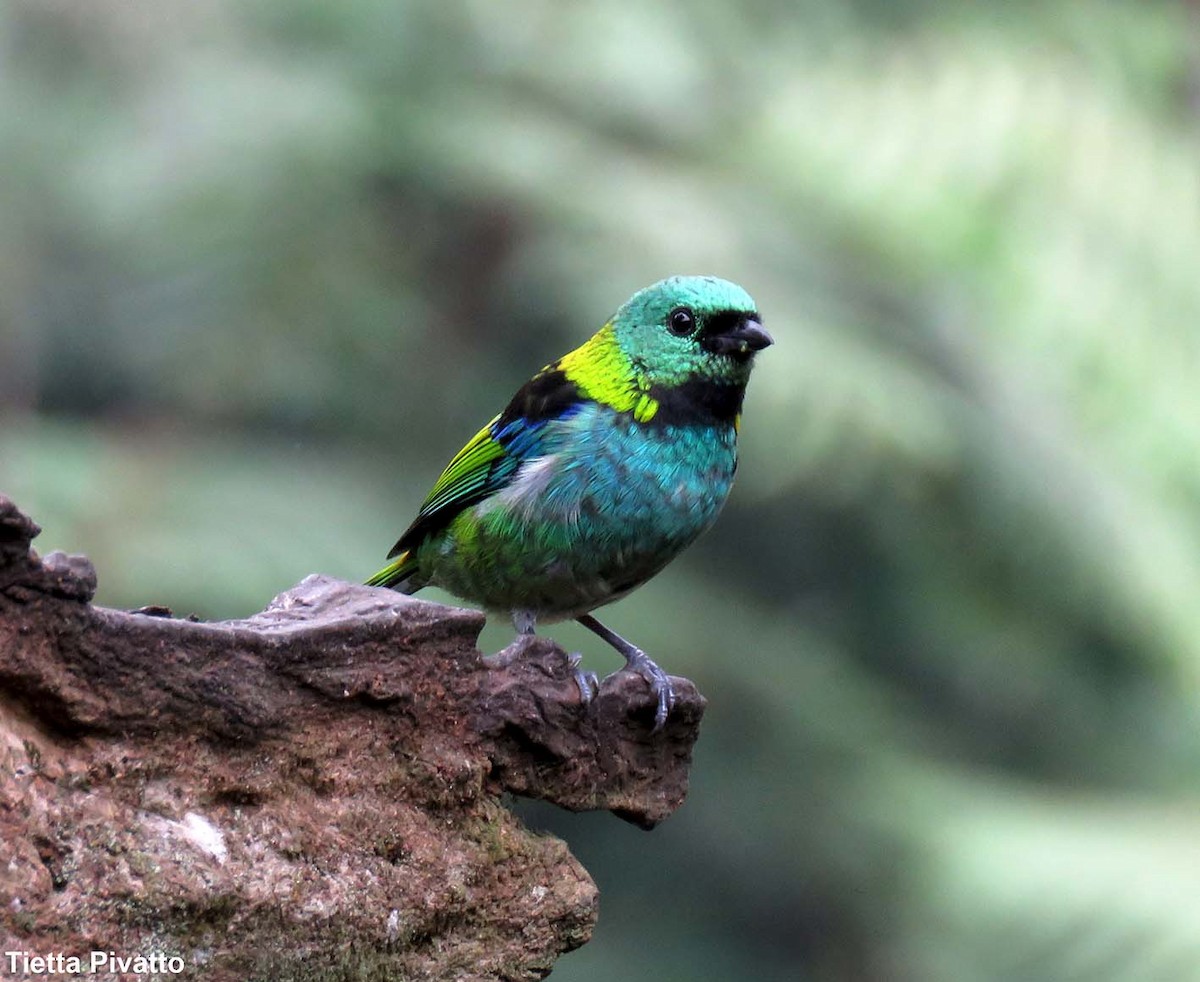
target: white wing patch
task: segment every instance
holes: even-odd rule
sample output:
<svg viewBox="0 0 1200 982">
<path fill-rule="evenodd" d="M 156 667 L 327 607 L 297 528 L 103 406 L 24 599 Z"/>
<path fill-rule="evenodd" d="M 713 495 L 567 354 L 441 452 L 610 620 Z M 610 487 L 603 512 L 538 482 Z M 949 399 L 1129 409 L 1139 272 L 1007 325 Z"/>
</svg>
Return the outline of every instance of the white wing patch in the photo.
<svg viewBox="0 0 1200 982">
<path fill-rule="evenodd" d="M 580 509 L 579 494 L 564 494 L 565 488 L 560 487 L 557 494 L 550 494 L 550 486 L 557 472 L 560 455 L 551 454 L 529 460 L 522 464 L 509 485 L 475 506 L 475 518 L 482 518 L 495 509 L 501 508 L 526 521 L 532 520 L 535 516 L 542 521 L 558 521 L 571 524 L 577 521 Z"/>
</svg>

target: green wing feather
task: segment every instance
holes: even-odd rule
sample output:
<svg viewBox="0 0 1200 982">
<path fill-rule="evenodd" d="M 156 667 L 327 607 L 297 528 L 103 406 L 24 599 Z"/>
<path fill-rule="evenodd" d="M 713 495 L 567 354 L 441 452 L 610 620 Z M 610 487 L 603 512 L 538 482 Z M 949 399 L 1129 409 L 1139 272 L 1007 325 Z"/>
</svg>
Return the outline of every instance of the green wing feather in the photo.
<svg viewBox="0 0 1200 982">
<path fill-rule="evenodd" d="M 428 494 L 419 511 L 415 524 L 429 518 L 464 498 L 470 497 L 481 488 L 487 485 L 496 461 L 506 456 L 506 448 L 497 440 L 493 429 L 501 418 L 497 415 L 467 443 L 449 463 Z M 398 542 L 388 557 L 394 556 L 403 546 Z"/>
<path fill-rule="evenodd" d="M 584 401 L 577 386 L 554 363 L 543 370 L 518 391 L 504 411 L 495 417 L 470 440 L 451 460 L 426 497 L 415 519 L 388 554 L 395 560 L 366 582 L 373 586 L 393 586 L 411 576 L 417 568 L 416 551 L 423 541 L 446 526 L 467 507 L 493 494 L 510 483 L 522 463 L 546 452 L 544 430 L 548 422 L 565 418 L 578 411 Z"/>
<path fill-rule="evenodd" d="M 410 577 L 417 568 L 416 548 L 426 536 L 447 524 L 464 508 L 507 483 L 516 467 L 516 460 L 510 468 L 504 465 L 509 462 L 508 454 L 503 444 L 497 440 L 495 430 L 500 420 L 498 415 L 474 436 L 453 458 L 426 497 L 415 519 L 388 554 L 388 558 L 395 560 L 366 581 L 367 585 L 391 587 Z"/>
<path fill-rule="evenodd" d="M 430 532 L 446 524 L 465 507 L 505 485 L 515 471 L 517 460 L 510 460 L 505 446 L 497 438 L 496 428 L 501 419 L 499 415 L 476 434 L 451 460 L 426 497 L 415 520 L 400 538 L 389 554 L 389 559 L 414 545 Z"/>
</svg>

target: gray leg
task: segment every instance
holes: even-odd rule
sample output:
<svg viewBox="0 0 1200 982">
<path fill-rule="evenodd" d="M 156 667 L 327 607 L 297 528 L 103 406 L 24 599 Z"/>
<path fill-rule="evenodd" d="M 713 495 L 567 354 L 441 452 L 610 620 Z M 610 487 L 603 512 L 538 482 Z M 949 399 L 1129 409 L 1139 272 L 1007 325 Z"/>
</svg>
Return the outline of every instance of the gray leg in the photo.
<svg viewBox="0 0 1200 982">
<path fill-rule="evenodd" d="M 675 701 L 675 696 L 668 677 L 643 651 L 603 625 L 593 615 L 588 614 L 577 618 L 578 622 L 606 641 L 626 658 L 626 669 L 635 671 L 647 681 L 652 692 L 658 698 L 653 733 L 661 730 Z"/>
<path fill-rule="evenodd" d="M 526 646 L 528 639 L 535 635 L 536 616 L 532 611 L 524 610 L 513 610 L 511 617 L 517 636 L 513 642 L 491 656 L 484 656 L 484 662 L 490 667 L 506 667 L 522 654 Z"/>
<path fill-rule="evenodd" d="M 500 667 L 510 664 L 524 649 L 526 639 L 535 636 L 536 612 L 525 609 L 512 610 L 512 621 L 518 636 L 514 641 L 500 652 L 485 660 L 489 665 Z M 598 690 L 599 682 L 595 672 L 579 668 L 581 656 L 577 653 L 573 653 L 568 656 L 568 662 L 580 694 L 581 703 L 585 705 L 589 704 Z"/>
<path fill-rule="evenodd" d="M 517 609 L 512 611 L 511 615 L 514 628 L 519 635 L 535 635 L 536 615 L 534 611 L 525 609 Z"/>
</svg>

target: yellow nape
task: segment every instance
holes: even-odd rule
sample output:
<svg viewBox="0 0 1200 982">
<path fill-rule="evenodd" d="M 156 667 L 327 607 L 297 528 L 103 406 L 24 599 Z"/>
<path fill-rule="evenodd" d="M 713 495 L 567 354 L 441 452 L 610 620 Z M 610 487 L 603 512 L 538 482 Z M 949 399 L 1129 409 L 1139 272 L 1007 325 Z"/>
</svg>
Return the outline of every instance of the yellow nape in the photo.
<svg viewBox="0 0 1200 982">
<path fill-rule="evenodd" d="M 642 393 L 639 397 L 633 409 L 633 414 L 636 421 L 641 422 L 646 422 L 653 418 L 657 412 L 659 407 L 658 401 L 653 399 L 646 393 Z"/>
<path fill-rule="evenodd" d="M 556 365 L 579 389 L 584 396 L 621 412 L 632 412 L 636 421 L 646 422 L 653 418 L 659 407 L 658 402 L 649 396 L 649 381 L 637 374 L 626 355 L 621 351 L 611 324 L 606 324 L 599 332 L 578 348 L 559 359 Z"/>
</svg>

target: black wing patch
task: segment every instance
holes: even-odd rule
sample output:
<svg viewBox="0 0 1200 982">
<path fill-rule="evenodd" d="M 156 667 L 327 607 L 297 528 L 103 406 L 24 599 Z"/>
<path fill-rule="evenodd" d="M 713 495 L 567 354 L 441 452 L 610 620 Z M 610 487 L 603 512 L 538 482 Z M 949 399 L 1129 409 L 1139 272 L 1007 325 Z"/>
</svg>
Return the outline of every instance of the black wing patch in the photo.
<svg viewBox="0 0 1200 982">
<path fill-rule="evenodd" d="M 498 425 L 502 428 L 520 419 L 530 425 L 571 414 L 583 401 L 583 397 L 577 385 L 554 363 L 541 371 L 520 388 L 500 415 Z"/>
</svg>

